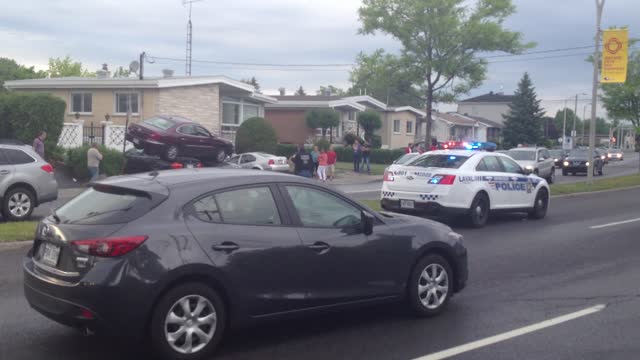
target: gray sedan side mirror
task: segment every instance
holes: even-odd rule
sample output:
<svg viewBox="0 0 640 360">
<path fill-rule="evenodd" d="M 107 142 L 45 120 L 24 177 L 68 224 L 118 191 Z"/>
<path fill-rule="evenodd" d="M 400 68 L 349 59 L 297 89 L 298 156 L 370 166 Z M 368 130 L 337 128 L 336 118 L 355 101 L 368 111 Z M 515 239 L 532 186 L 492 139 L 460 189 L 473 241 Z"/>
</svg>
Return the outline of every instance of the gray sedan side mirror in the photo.
<svg viewBox="0 0 640 360">
<path fill-rule="evenodd" d="M 375 217 L 371 214 L 363 210 L 361 213 L 361 223 L 363 227 L 363 233 L 366 235 L 371 235 L 373 232 L 373 226 L 375 221 Z"/>
</svg>

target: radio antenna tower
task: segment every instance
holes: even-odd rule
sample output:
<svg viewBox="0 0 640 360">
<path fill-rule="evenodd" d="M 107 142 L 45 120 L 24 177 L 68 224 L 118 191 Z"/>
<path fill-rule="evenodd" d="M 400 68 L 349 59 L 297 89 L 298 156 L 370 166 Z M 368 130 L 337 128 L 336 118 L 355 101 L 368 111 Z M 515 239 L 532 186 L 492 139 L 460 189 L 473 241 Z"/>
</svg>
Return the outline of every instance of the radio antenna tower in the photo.
<svg viewBox="0 0 640 360">
<path fill-rule="evenodd" d="M 199 2 L 204 0 L 182 0 L 183 6 L 187 6 L 188 4 L 189 10 L 189 14 L 187 28 L 187 36 L 186 51 L 185 76 L 191 76 L 192 52 L 192 23 L 191 19 L 192 9 L 192 4 L 195 2 Z"/>
</svg>

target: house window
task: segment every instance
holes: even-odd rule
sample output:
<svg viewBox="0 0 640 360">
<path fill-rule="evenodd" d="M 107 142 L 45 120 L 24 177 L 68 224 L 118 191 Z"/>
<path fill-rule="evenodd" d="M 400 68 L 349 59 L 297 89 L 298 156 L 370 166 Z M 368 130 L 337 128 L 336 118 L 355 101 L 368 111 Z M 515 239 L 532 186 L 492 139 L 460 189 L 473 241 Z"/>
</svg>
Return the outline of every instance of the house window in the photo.
<svg viewBox="0 0 640 360">
<path fill-rule="evenodd" d="M 353 121 L 354 119 L 354 112 L 350 111 L 348 113 L 348 120 Z"/>
<path fill-rule="evenodd" d="M 393 133 L 400 133 L 400 120 L 393 120 Z"/>
<path fill-rule="evenodd" d="M 406 124 L 406 133 L 408 134 L 412 134 L 413 132 L 413 121 L 407 121 Z"/>
<path fill-rule="evenodd" d="M 115 94 L 115 113 L 120 114 L 126 114 L 128 111 L 129 102 L 130 102 L 131 112 L 133 114 L 137 114 L 139 111 L 139 93 L 130 93 L 120 92 Z"/>
<path fill-rule="evenodd" d="M 240 122 L 240 109 L 241 105 L 233 103 L 223 103 L 223 124 L 227 126 L 239 126 Z"/>
<path fill-rule="evenodd" d="M 71 109 L 72 113 L 92 113 L 92 93 L 71 93 Z"/>
<path fill-rule="evenodd" d="M 259 116 L 259 106 L 255 105 L 248 104 L 244 104 L 243 107 L 243 121 L 244 121 L 250 118 L 257 117 Z"/>
</svg>

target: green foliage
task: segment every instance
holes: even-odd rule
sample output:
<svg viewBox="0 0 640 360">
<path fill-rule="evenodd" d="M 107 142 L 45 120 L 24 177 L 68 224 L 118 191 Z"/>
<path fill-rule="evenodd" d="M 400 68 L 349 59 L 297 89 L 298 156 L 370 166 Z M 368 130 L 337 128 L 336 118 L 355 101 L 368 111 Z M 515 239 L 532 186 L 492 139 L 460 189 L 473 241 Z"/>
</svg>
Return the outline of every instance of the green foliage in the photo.
<svg viewBox="0 0 640 360">
<path fill-rule="evenodd" d="M 329 141 L 325 139 L 319 139 L 314 145 L 318 147 L 319 150 L 325 149 L 323 150 L 328 151 L 330 146 L 331 145 Z"/>
<path fill-rule="evenodd" d="M 64 116 L 66 105 L 64 101 L 56 97 L 47 94 L 7 92 L 0 94 L 0 138 L 15 138 L 27 144 L 31 144 L 34 139 L 43 131 L 47 131 L 47 138 L 45 141 L 46 148 L 50 149 L 56 146 L 64 123 Z"/>
<path fill-rule="evenodd" d="M 83 145 L 85 146 L 69 149 L 67 151 L 65 165 L 75 179 L 84 180 L 89 179 L 89 173 L 87 167 L 87 153 L 90 147 L 89 145 Z M 99 150 L 103 156 L 103 159 L 100 164 L 100 173 L 108 176 L 112 176 L 121 174 L 124 162 L 124 157 L 121 151 L 107 148 L 104 146 L 100 145 Z"/>
<path fill-rule="evenodd" d="M 377 149 L 381 148 L 382 144 L 382 139 L 380 135 L 372 135 L 371 138 L 370 142 L 371 146 L 375 149 Z"/>
<path fill-rule="evenodd" d="M 303 87 L 301 85 L 298 90 L 297 89 L 295 93 L 294 94 L 294 95 L 299 96 L 305 96 L 307 95 Z"/>
<path fill-rule="evenodd" d="M 541 121 L 544 111 L 540 106 L 540 102 L 537 98 L 535 91 L 528 73 L 525 73 L 519 84 L 513 101 L 509 106 L 509 113 L 502 116 L 505 120 L 505 128 L 503 129 L 504 145 L 508 147 L 514 147 L 520 144 L 528 144 L 533 145 L 540 144 L 543 138 Z"/>
<path fill-rule="evenodd" d="M 353 85 L 349 90 L 349 94 L 353 96 L 360 95 L 365 89 L 367 94 L 377 99 L 387 102 L 391 106 L 413 106 L 417 108 L 423 108 L 425 104 L 424 97 L 416 87 L 409 71 L 410 67 L 403 63 L 403 59 L 387 53 L 383 49 L 379 49 L 370 55 L 360 53 L 356 59 L 356 65 L 350 76 L 350 80 Z"/>
<path fill-rule="evenodd" d="M 45 143 L 45 152 L 46 160 L 50 163 L 55 167 L 64 163 L 66 159 L 66 155 L 67 149 L 60 146 L 54 145 L 48 146 Z"/>
<path fill-rule="evenodd" d="M 315 109 L 307 112 L 305 116 L 306 123 L 309 128 L 314 129 L 321 128 L 323 139 L 325 136 L 327 129 L 335 127 L 340 124 L 340 120 L 339 113 L 332 109 Z"/>
<path fill-rule="evenodd" d="M 275 130 L 272 125 L 262 118 L 258 117 L 254 117 L 243 122 L 238 129 L 236 135 L 236 153 L 253 152 L 264 152 L 272 154 L 276 151 L 277 137 Z"/>
<path fill-rule="evenodd" d="M 367 140 L 371 143 L 371 136 L 374 135 L 375 131 L 382 127 L 382 122 L 380 114 L 376 111 L 372 110 L 366 110 L 366 111 L 358 113 L 357 118 L 357 123 L 364 129 Z"/>
<path fill-rule="evenodd" d="M 119 66 L 113 74 L 113 78 L 125 78 L 129 77 L 131 73 L 129 69 L 125 69 L 121 66 Z"/>
<path fill-rule="evenodd" d="M 372 149 L 371 152 L 370 159 L 371 163 L 380 164 L 391 164 L 395 160 L 401 156 L 405 154 L 404 149 Z M 333 148 L 336 152 L 338 161 L 347 162 L 353 162 L 353 149 L 349 146 L 342 147 L 338 146 Z"/>
<path fill-rule="evenodd" d="M 59 77 L 68 77 L 75 76 L 90 77 L 95 76 L 95 73 L 89 71 L 83 67 L 81 62 L 77 62 L 72 59 L 68 55 L 64 58 L 49 58 L 47 74 L 52 78 Z"/>
<path fill-rule="evenodd" d="M 487 67 L 487 61 L 477 56 L 481 53 L 500 51 L 508 53 L 518 53 L 535 44 L 522 44 L 522 33 L 510 31 L 505 28 L 505 20 L 516 11 L 511 0 L 489 0 L 470 2 L 463 0 L 422 0 L 418 1 L 398 0 L 364 0 L 359 10 L 359 18 L 362 24 L 360 34 L 372 34 L 379 32 L 393 37 L 402 44 L 399 61 L 406 66 L 403 78 L 410 79 L 412 86 L 418 88 L 424 95 L 428 115 L 426 139 L 431 137 L 431 111 L 433 102 L 451 102 L 459 95 L 479 86 L 485 78 Z"/>
<path fill-rule="evenodd" d="M 329 86 L 320 86 L 320 87 L 316 92 L 317 95 L 327 95 L 338 96 L 342 96 L 346 95 L 346 92 L 342 89 L 336 87 L 332 85 L 327 85 Z"/>
<path fill-rule="evenodd" d="M 28 67 L 18 64 L 14 59 L 4 58 L 0 57 L 0 92 L 6 91 L 3 85 L 5 81 L 14 80 L 32 79 L 39 78 L 43 78 L 47 75 L 42 71 L 36 71 L 32 65 L 32 67 Z"/>
<path fill-rule="evenodd" d="M 600 84 L 603 93 L 602 98 L 603 104 L 609 116 L 615 119 L 624 120 L 630 120 L 636 127 L 640 126 L 640 52 L 637 51 L 630 54 L 629 58 L 626 82 L 621 84 Z"/>
<path fill-rule="evenodd" d="M 343 142 L 347 145 L 351 146 L 352 145 L 356 142 L 354 141 L 357 140 L 362 144 L 364 143 L 364 140 L 356 135 L 356 134 L 349 132 L 350 133 L 346 133 L 343 138 Z"/>
<path fill-rule="evenodd" d="M 564 124 L 565 114 L 566 111 L 566 127 L 565 136 L 570 136 L 573 125 L 574 117 L 575 114 L 573 110 L 566 107 L 565 109 L 557 111 L 554 120 L 554 124 L 558 130 L 561 135 Z M 579 117 L 576 120 L 576 129 L 579 129 L 579 125 L 581 121 Z"/>
<path fill-rule="evenodd" d="M 274 155 L 287 157 L 287 158 L 291 156 L 296 153 L 297 149 L 297 145 L 291 144 L 278 144 L 277 143 L 276 148 Z"/>
<path fill-rule="evenodd" d="M 253 75 L 250 79 L 242 79 L 241 81 L 247 84 L 251 85 L 255 87 L 255 91 L 259 93 L 260 91 L 260 86 L 257 80 Z"/>
</svg>

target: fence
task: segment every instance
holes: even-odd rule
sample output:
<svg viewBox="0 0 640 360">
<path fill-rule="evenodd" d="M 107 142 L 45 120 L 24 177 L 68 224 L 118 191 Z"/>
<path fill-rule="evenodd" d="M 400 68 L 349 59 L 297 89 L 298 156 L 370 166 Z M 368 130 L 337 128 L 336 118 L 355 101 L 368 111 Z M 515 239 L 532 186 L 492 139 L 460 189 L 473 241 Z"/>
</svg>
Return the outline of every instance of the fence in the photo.
<svg viewBox="0 0 640 360">
<path fill-rule="evenodd" d="M 79 147 L 85 144 L 90 144 L 94 143 L 101 144 L 113 149 L 121 150 L 125 141 L 126 128 L 122 125 L 114 125 L 110 122 L 101 122 L 98 126 L 91 122 L 89 126 L 85 126 L 81 121 L 76 123 L 65 123 L 58 141 L 58 145 L 65 148 L 72 148 Z M 133 145 L 129 142 L 126 142 L 126 149 L 130 149 Z"/>
</svg>

